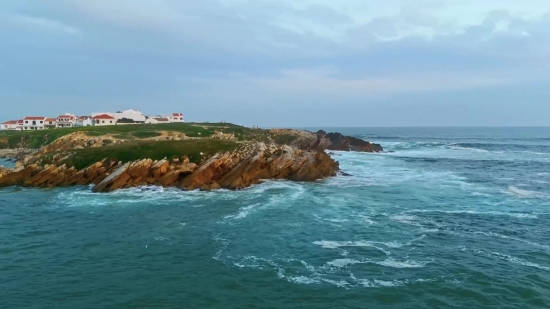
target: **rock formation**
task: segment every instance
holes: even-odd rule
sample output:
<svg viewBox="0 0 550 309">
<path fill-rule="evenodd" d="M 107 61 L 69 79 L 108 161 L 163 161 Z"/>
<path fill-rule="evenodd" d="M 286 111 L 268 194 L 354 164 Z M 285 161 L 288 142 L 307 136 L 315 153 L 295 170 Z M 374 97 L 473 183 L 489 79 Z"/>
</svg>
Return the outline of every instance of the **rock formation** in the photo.
<svg viewBox="0 0 550 309">
<path fill-rule="evenodd" d="M 318 131 L 317 135 L 327 138 L 330 142 L 330 144 L 327 149 L 330 150 L 351 151 L 366 152 L 382 152 L 383 150 L 382 146 L 378 144 L 374 144 L 354 137 L 345 136 L 340 133 L 328 133 L 328 134 L 324 131 Z"/>
<path fill-rule="evenodd" d="M 177 187 L 187 190 L 199 189 L 204 190 L 213 190 L 223 188 L 234 190 L 245 188 L 258 183 L 265 179 L 286 179 L 296 181 L 312 181 L 336 175 L 339 170 L 338 163 L 324 152 L 302 150 L 288 146 L 268 145 L 264 143 L 254 143 L 236 151 L 217 154 L 203 162 L 200 166 L 189 162 L 187 158 L 177 159 L 170 162 L 166 159 L 157 161 L 146 159 L 125 163 L 114 160 L 104 160 L 79 171 L 73 167 L 68 168 L 64 165 L 59 166 L 51 165 L 42 167 L 35 164 L 30 164 L 13 169 L 0 169 L 0 187 L 19 185 L 29 187 L 39 187 L 50 188 L 60 186 L 85 185 L 94 184 L 93 192 L 109 192 L 119 189 L 150 185 L 157 185 L 165 187 Z"/>
<path fill-rule="evenodd" d="M 302 149 L 310 149 L 320 151 L 328 150 L 345 151 L 370 152 L 382 152 L 383 150 L 381 145 L 368 142 L 361 139 L 343 135 L 340 133 L 328 133 L 321 130 L 315 133 L 306 131 L 289 129 L 275 129 L 270 132 L 283 143 L 287 143 L 292 146 Z"/>
</svg>

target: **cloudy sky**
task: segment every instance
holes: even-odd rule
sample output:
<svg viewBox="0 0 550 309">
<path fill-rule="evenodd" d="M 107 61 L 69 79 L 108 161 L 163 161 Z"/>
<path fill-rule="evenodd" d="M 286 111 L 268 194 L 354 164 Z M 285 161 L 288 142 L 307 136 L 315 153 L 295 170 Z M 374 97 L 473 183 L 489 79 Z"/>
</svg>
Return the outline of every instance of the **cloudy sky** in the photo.
<svg viewBox="0 0 550 309">
<path fill-rule="evenodd" d="M 52 116 L 65 112 L 79 114 L 135 108 L 147 113 L 183 112 L 190 121 L 228 121 L 246 125 L 279 126 L 460 126 L 550 125 L 550 0 L 248 0 L 1 0 L 0 8 L 0 121 L 31 114 Z"/>
</svg>

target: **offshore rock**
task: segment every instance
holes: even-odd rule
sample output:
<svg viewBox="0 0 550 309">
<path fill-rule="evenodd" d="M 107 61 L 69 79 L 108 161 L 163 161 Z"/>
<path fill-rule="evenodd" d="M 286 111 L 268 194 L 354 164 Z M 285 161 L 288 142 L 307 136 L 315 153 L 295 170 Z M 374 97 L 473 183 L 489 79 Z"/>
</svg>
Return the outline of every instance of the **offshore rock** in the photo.
<svg viewBox="0 0 550 309">
<path fill-rule="evenodd" d="M 323 151 L 327 150 L 344 151 L 371 152 L 383 152 L 383 149 L 381 145 L 362 140 L 362 139 L 346 136 L 340 133 L 328 133 L 322 130 L 315 132 L 316 133 L 301 130 L 289 129 L 274 129 L 270 131 L 279 143 L 288 144 L 299 149 Z"/>
</svg>

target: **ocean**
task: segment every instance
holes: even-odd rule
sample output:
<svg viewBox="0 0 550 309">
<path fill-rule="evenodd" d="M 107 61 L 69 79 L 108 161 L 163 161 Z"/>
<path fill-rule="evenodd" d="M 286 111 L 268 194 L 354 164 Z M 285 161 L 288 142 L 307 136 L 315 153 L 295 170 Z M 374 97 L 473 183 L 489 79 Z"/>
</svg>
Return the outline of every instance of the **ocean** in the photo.
<svg viewBox="0 0 550 309">
<path fill-rule="evenodd" d="M 375 308 L 550 308 L 550 128 L 334 128 L 333 130 L 381 144 L 389 152 L 380 154 L 333 152 L 343 171 L 351 174 L 312 183 L 270 181 L 243 191 L 189 192 L 154 187 L 129 189 L 108 194 L 95 194 L 87 187 L 50 189 L 5 188 L 0 190 L 0 308 Z"/>
</svg>

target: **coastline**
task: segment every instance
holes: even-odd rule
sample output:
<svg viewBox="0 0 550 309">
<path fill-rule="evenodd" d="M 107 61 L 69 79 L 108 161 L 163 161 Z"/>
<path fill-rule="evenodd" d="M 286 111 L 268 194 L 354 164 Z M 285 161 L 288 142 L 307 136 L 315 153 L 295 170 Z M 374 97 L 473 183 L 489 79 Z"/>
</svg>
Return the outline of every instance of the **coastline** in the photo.
<svg viewBox="0 0 550 309">
<path fill-rule="evenodd" d="M 153 185 L 179 188 L 183 190 L 214 190 L 221 189 L 240 190 L 269 179 L 286 179 L 292 181 L 314 181 L 335 176 L 341 172 L 338 163 L 325 150 L 368 152 L 381 152 L 382 146 L 337 133 L 328 133 L 324 131 L 312 132 L 288 129 L 267 130 L 249 129 L 229 124 L 186 124 L 168 127 L 174 131 L 160 130 L 141 132 L 122 131 L 120 127 L 102 128 L 99 133 L 76 129 L 52 141 L 49 132 L 38 132 L 41 136 L 33 145 L 23 144 L 29 140 L 28 135 L 20 134 L 22 147 L 41 145 L 38 150 L 21 158 L 21 151 L 4 149 L 3 154 L 20 157 L 13 169 L 7 168 L 0 169 L 0 187 L 12 186 L 39 187 L 48 188 L 79 185 L 93 185 L 93 192 L 109 192 L 126 188 Z M 198 127 L 206 133 L 197 132 Z M 39 145 L 37 141 L 46 141 Z"/>
</svg>

